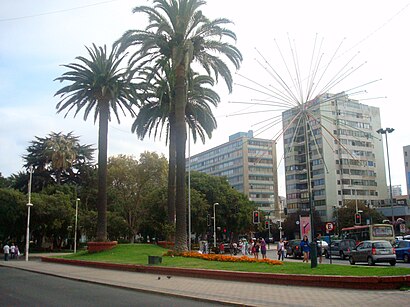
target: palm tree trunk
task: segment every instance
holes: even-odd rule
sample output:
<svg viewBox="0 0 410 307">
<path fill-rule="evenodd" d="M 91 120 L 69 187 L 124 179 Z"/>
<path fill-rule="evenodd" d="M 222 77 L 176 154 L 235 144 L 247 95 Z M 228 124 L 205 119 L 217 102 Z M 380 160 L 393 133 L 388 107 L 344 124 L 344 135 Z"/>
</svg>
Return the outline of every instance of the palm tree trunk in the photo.
<svg viewBox="0 0 410 307">
<path fill-rule="evenodd" d="M 186 80 L 185 65 L 181 64 L 176 67 L 175 99 L 175 116 L 176 150 L 176 223 L 175 246 L 175 251 L 179 252 L 187 250 L 187 232 L 186 209 L 185 178 L 185 160 L 186 134 L 185 111 L 187 97 L 186 92 Z"/>
<path fill-rule="evenodd" d="M 175 224 L 175 211 L 176 175 L 176 144 L 175 121 L 175 115 L 173 111 L 169 115 L 170 132 L 169 143 L 169 161 L 168 184 L 168 222 L 171 226 Z"/>
<path fill-rule="evenodd" d="M 96 240 L 102 242 L 107 240 L 107 182 L 106 184 L 107 176 L 107 149 L 108 130 L 109 108 L 109 101 L 103 101 L 99 103 L 101 108 L 99 115 L 99 125 L 98 148 L 98 184 L 97 207 L 97 235 Z"/>
</svg>

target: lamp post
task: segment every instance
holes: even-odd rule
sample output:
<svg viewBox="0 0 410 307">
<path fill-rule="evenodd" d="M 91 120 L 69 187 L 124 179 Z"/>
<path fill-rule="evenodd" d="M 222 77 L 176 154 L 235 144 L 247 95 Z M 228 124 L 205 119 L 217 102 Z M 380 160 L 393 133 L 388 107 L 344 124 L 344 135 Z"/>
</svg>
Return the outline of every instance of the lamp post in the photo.
<svg viewBox="0 0 410 307">
<path fill-rule="evenodd" d="M 188 250 L 191 251 L 191 234 L 192 230 L 191 212 L 191 163 L 190 144 L 190 130 L 188 130 L 189 134 L 188 132 Z"/>
<path fill-rule="evenodd" d="M 213 206 L 213 214 L 214 226 L 213 224 L 214 228 L 213 226 L 214 234 L 214 247 L 216 247 L 216 213 L 215 215 L 216 211 L 215 208 L 218 204 L 219 206 L 219 203 L 214 203 Z"/>
<path fill-rule="evenodd" d="M 391 208 L 392 220 L 392 224 L 394 224 L 394 219 L 393 200 L 392 193 L 391 176 L 390 167 L 389 156 L 388 139 L 387 135 L 388 133 L 392 133 L 394 130 L 394 128 L 387 128 L 385 129 L 381 128 L 376 131 L 376 132 L 380 134 L 384 134 L 385 135 L 386 145 L 387 156 L 388 166 L 389 184 L 390 190 L 389 192 Z"/>
<path fill-rule="evenodd" d="M 74 242 L 74 253 L 76 253 L 77 249 L 77 228 L 78 212 L 78 204 L 80 200 L 80 198 L 77 198 L 76 201 L 75 219 L 75 225 Z"/>
<path fill-rule="evenodd" d="M 25 257 L 25 261 L 28 261 L 29 249 L 29 237 L 30 231 L 29 233 L 30 215 L 30 209 L 33 205 L 31 202 L 31 196 L 32 176 L 33 168 L 31 165 L 29 168 L 29 173 L 28 192 L 28 196 L 27 211 L 28 209 L 27 218 L 26 237 Z"/>
</svg>

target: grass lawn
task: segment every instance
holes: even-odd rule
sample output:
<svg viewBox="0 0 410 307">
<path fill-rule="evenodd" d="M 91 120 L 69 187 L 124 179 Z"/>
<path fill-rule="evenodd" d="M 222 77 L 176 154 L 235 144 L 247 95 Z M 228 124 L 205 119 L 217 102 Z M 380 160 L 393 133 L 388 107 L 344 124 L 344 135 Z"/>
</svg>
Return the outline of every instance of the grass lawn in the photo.
<svg viewBox="0 0 410 307">
<path fill-rule="evenodd" d="M 387 276 L 410 275 L 410 268 L 394 267 L 387 266 L 383 267 L 369 267 L 365 265 L 351 265 L 323 264 L 311 270 L 310 264 L 290 262 L 284 262 L 283 265 L 271 265 L 263 263 L 240 263 L 211 261 L 199 259 L 183 257 L 163 257 L 161 266 L 224 270 L 251 272 L 259 272 L 285 274 L 335 275 L 346 276 Z M 105 262 L 127 264 L 146 265 L 148 261 L 148 256 L 162 256 L 167 250 L 155 245 L 145 244 L 121 244 L 111 250 L 92 254 L 89 254 L 85 251 L 75 254 L 60 256 L 65 259 L 86 260 L 88 261 Z"/>
</svg>

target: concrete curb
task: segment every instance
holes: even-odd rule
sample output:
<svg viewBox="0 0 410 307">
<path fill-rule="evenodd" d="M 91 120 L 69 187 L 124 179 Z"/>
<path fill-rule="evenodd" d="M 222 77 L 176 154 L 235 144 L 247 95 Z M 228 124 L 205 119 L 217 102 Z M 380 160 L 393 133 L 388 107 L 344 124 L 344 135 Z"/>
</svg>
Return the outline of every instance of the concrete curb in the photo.
<svg viewBox="0 0 410 307">
<path fill-rule="evenodd" d="M 269 284 L 325 287 L 334 288 L 358 289 L 377 290 L 387 290 L 398 289 L 404 286 L 410 287 L 410 275 L 396 276 L 329 276 L 307 275 L 293 275 L 249 272 L 242 272 L 218 270 L 211 270 L 154 266 L 142 265 L 120 264 L 87 261 L 81 260 L 72 260 L 59 258 L 41 257 L 41 261 L 49 262 L 106 269 L 118 270 L 136 272 L 191 277 L 238 281 L 253 282 Z"/>
</svg>

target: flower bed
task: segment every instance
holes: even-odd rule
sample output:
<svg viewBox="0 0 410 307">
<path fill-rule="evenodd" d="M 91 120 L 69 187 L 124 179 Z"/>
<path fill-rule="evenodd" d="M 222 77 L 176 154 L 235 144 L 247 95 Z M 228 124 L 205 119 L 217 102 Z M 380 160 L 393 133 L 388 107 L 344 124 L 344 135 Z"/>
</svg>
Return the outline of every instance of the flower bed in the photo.
<svg viewBox="0 0 410 307">
<path fill-rule="evenodd" d="M 172 251 L 169 251 L 163 255 L 166 256 L 178 256 L 194 258 L 213 261 L 230 262 L 237 262 L 260 263 L 265 263 L 273 265 L 282 265 L 283 263 L 282 261 L 269 259 L 258 259 L 252 258 L 245 256 L 237 257 L 228 255 L 212 254 L 203 254 L 196 252 L 189 252 L 175 253 Z"/>
</svg>

